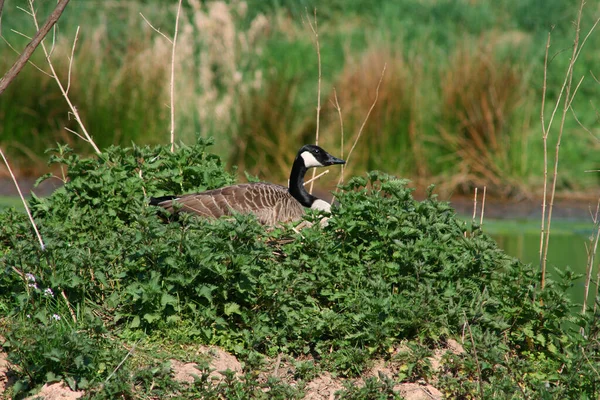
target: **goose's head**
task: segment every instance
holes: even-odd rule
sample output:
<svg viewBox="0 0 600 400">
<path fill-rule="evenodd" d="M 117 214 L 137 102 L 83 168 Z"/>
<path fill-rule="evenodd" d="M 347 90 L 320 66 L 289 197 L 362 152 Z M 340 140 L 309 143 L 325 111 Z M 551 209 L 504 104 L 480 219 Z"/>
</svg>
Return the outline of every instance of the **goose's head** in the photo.
<svg viewBox="0 0 600 400">
<path fill-rule="evenodd" d="M 315 145 L 304 145 L 299 151 L 296 158 L 298 160 L 302 160 L 306 168 L 330 166 L 336 164 L 345 164 L 344 160 L 337 158 L 333 156 L 320 147 Z"/>
</svg>

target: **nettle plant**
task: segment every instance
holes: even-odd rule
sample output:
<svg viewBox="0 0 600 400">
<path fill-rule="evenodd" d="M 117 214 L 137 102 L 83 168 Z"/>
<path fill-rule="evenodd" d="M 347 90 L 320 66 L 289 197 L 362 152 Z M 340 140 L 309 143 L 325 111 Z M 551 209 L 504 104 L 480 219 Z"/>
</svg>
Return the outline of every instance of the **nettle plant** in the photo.
<svg viewBox="0 0 600 400">
<path fill-rule="evenodd" d="M 378 172 L 353 178 L 336 195 L 339 202 L 326 227 L 318 223 L 320 216 L 309 211 L 306 219 L 315 223 L 297 233 L 286 225 L 270 231 L 246 214 L 212 222 L 184 214 L 174 217 L 147 203 L 150 196 L 206 190 L 235 182 L 217 157 L 205 151 L 209 143 L 201 140 L 193 146 L 180 146 L 173 154 L 165 147 L 108 148 L 99 158 L 80 158 L 64 147 L 55 150 L 50 162 L 61 164 L 65 185 L 47 198 L 32 198 L 31 207 L 47 249 L 41 251 L 25 215 L 12 210 L 0 212 L 0 261 L 5 271 L 0 277 L 0 303 L 9 314 L 5 327 L 6 348 L 24 387 L 63 377 L 73 387 L 89 387 L 103 381 L 123 357 L 115 342 L 107 342 L 107 333 L 184 331 L 188 342 L 219 345 L 244 357 L 259 352 L 273 357 L 279 353 L 313 356 L 322 368 L 347 376 L 358 376 L 374 357 L 387 357 L 400 340 L 410 340 L 423 356 L 450 337 L 465 337 L 466 353 L 450 357 L 439 381 L 448 395 L 501 397 L 507 390 L 534 396 L 539 392 L 568 396 L 598 393 L 598 376 L 593 371 L 599 356 L 597 318 L 575 317 L 565 290 L 577 278 L 567 270 L 556 283 L 549 282 L 543 291 L 538 291 L 539 273 L 502 252 L 477 226 L 467 227 L 447 203 L 439 202 L 430 190 L 425 201 L 415 201 L 406 181 Z M 429 379 L 432 372 L 419 356 L 407 361 L 412 367 L 404 380 Z M 78 348 L 59 340 L 43 339 L 46 331 L 83 335 Z M 29 276 L 33 277 L 40 292 L 31 290 Z M 78 351 L 82 358 L 67 356 Z M 47 288 L 54 296 L 44 296 Z M 587 336 L 578 334 L 582 326 Z"/>
</svg>

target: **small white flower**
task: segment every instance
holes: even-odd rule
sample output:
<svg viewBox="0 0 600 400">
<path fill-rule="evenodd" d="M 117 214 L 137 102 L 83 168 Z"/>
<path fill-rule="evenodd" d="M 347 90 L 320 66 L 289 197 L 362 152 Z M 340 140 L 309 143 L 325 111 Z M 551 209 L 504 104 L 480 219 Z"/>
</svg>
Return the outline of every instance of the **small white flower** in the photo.
<svg viewBox="0 0 600 400">
<path fill-rule="evenodd" d="M 60 315 L 56 314 L 53 314 L 52 317 L 54 320 L 59 321 L 61 319 Z"/>
<path fill-rule="evenodd" d="M 27 314 L 27 318 L 31 318 L 31 315 L 29 314 Z"/>
<path fill-rule="evenodd" d="M 27 287 L 31 287 L 37 290 L 38 288 L 36 283 L 31 283 L 27 285 L 29 286 Z"/>
<path fill-rule="evenodd" d="M 26 273 L 25 276 L 27 280 L 27 281 L 31 282 L 35 282 L 36 280 L 34 275 L 30 273 Z"/>
<path fill-rule="evenodd" d="M 53 290 L 52 292 L 51 288 L 46 288 L 48 289 L 45 289 L 43 294 L 44 294 L 45 297 L 54 297 Z"/>
</svg>

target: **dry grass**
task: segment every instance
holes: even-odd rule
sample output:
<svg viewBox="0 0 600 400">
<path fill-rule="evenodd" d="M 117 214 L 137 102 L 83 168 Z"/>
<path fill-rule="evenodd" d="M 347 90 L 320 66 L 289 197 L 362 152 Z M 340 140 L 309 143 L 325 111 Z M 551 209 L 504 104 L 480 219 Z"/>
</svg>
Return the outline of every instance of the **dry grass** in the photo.
<svg viewBox="0 0 600 400">
<path fill-rule="evenodd" d="M 387 69 L 379 90 L 379 97 L 366 124 L 352 161 L 346 168 L 346 175 L 360 174 L 366 169 L 384 169 L 394 172 L 422 176 L 427 175 L 427 164 L 424 159 L 421 136 L 420 99 L 417 90 L 419 77 L 419 69 L 414 61 L 407 61 L 400 51 L 382 47 L 375 47 L 357 57 L 350 57 L 340 75 L 334 84 L 337 92 L 337 99 L 343 112 L 345 139 L 344 153 L 347 154 L 356 139 L 366 115 L 373 103 L 383 68 L 387 64 Z M 324 119 L 324 131 L 321 141 L 326 148 L 339 148 L 340 134 L 339 116 L 336 106 L 325 108 Z M 330 104 L 336 104 L 332 93 Z"/>
<path fill-rule="evenodd" d="M 448 183 L 450 191 L 457 189 L 464 193 L 470 193 L 474 187 L 487 185 L 489 192 L 498 195 L 507 196 L 523 190 L 512 175 L 515 168 L 513 152 L 521 152 L 524 148 L 514 148 L 514 144 L 524 144 L 525 137 L 519 138 L 511 135 L 524 135 L 524 132 L 513 132 L 516 112 L 522 107 L 527 90 L 523 81 L 523 71 L 509 61 L 496 58 L 498 41 L 489 41 L 483 38 L 477 47 L 466 45 L 457 49 L 451 58 L 449 67 L 444 71 L 441 78 L 442 104 L 441 116 L 443 123 L 438 126 L 440 135 L 456 173 L 453 179 Z"/>
</svg>

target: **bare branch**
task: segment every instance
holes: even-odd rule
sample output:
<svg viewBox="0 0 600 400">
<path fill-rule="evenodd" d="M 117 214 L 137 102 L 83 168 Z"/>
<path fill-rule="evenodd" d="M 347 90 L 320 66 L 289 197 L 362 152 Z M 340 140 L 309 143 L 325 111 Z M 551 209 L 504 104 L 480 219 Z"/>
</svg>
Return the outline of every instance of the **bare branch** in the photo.
<svg viewBox="0 0 600 400">
<path fill-rule="evenodd" d="M 335 87 L 333 89 L 334 97 L 335 103 L 334 101 L 334 106 L 337 110 L 340 122 L 341 135 L 340 154 L 340 158 L 343 159 L 344 157 L 344 135 L 343 120 L 341 107 L 339 104 Z M 344 170 L 345 164 L 341 164 L 341 183 L 343 183 Z"/>
<path fill-rule="evenodd" d="M 305 182 L 304 181 L 304 185 L 311 183 L 316 180 L 320 178 L 322 176 L 330 172 L 330 170 L 325 170 L 324 172 L 320 173 L 320 174 L 315 176 L 315 177 L 310 179 Z"/>
<path fill-rule="evenodd" d="M 346 163 L 348 163 L 351 155 L 359 139 L 371 113 L 373 110 L 378 100 L 379 94 L 379 90 L 384 77 L 385 72 L 387 67 L 387 63 L 385 63 L 379 81 L 376 88 L 376 93 L 375 98 L 362 124 L 360 128 L 357 136 L 350 150 L 346 159 Z M 341 178 L 338 182 L 338 186 L 340 184 Z"/>
<path fill-rule="evenodd" d="M 28 216 L 34 230 L 39 241 L 42 251 L 45 249 L 45 245 L 33 218 L 26 201 L 22 193 L 18 184 L 15 176 L 12 171 L 8 162 L 1 148 L 0 149 L 0 154 L 4 162 L 13 181 Z"/>
<path fill-rule="evenodd" d="M 322 68 L 319 38 L 318 29 L 317 10 L 315 6 L 314 11 L 314 26 L 311 22 L 308 16 L 308 12 L 306 9 L 307 17 L 307 22 L 314 36 L 315 40 L 315 44 L 317 52 L 318 66 L 318 92 L 317 97 L 316 120 L 315 145 L 318 145 L 319 141 L 320 118 L 321 104 L 321 90 L 322 72 Z M 313 189 L 313 184 L 315 177 L 316 171 L 317 170 L 313 169 L 312 177 L 310 181 L 309 193 L 313 194 L 312 193 Z"/>
<path fill-rule="evenodd" d="M 175 101 L 174 90 L 175 68 L 175 55 L 179 24 L 180 13 L 182 4 L 182 0 L 179 0 L 175 24 L 175 30 L 172 43 L 171 73 L 170 86 L 170 103 L 171 125 L 170 135 L 171 151 L 172 153 L 174 150 L 174 143 L 175 139 L 174 135 L 175 129 Z"/>
<path fill-rule="evenodd" d="M 68 3 L 69 3 L 69 0 L 60 0 L 56 7 L 47 20 L 31 41 L 26 47 L 13 65 L 0 80 L 0 96 L 5 90 L 12 81 L 13 81 L 23 68 L 37 47 L 39 45 L 50 30 L 59 19 Z"/>
<path fill-rule="evenodd" d="M 30 60 L 27 61 L 27 62 L 39 71 L 44 74 L 51 78 L 52 78 L 52 75 L 39 67 L 34 63 Z M 16 49 L 12 46 L 8 40 L 2 36 L 0 36 L 1 39 L 18 55 L 22 54 Z"/>
<path fill-rule="evenodd" d="M 43 40 L 41 40 L 40 43 L 46 57 L 46 60 L 51 71 L 52 75 L 56 82 L 71 111 L 72 112 L 88 143 L 92 146 L 94 150 L 97 154 L 101 154 L 100 150 L 95 143 L 85 127 L 77 109 L 71 101 L 66 91 L 55 70 L 51 59 Z M 33 20 L 36 27 L 38 30 L 38 23 L 34 7 L 33 6 L 33 0 L 29 0 L 30 9 L 33 15 Z"/>
<path fill-rule="evenodd" d="M 486 194 L 487 188 L 485 185 L 484 188 L 482 201 L 482 205 L 480 219 L 480 227 L 483 226 L 484 214 L 485 206 Z"/>
<path fill-rule="evenodd" d="M 80 26 L 78 26 L 76 32 L 75 37 L 73 43 L 71 54 L 69 61 L 68 78 L 67 87 L 65 91 L 67 93 L 69 92 L 71 83 L 71 79 L 72 67 L 74 56 L 75 49 L 80 29 Z"/>
<path fill-rule="evenodd" d="M 156 32 L 165 38 L 168 42 L 172 44 L 173 42 L 171 39 L 158 29 L 153 26 L 140 11 L 140 15 L 149 26 Z"/>
</svg>

